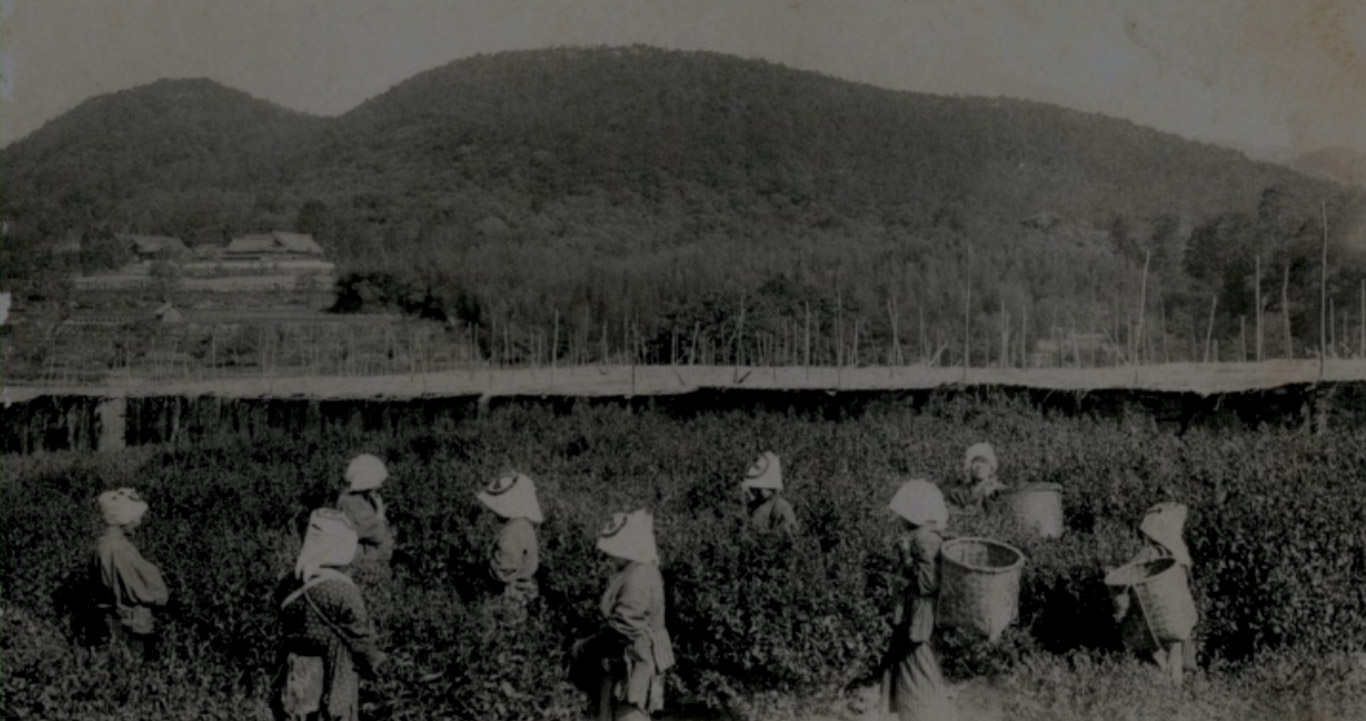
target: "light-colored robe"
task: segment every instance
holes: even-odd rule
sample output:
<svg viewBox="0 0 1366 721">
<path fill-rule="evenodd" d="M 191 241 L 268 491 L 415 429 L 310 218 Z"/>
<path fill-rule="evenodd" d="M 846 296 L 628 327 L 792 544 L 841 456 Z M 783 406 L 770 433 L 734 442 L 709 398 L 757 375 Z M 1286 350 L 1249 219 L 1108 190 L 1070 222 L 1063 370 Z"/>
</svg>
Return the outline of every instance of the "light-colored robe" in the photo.
<svg viewBox="0 0 1366 721">
<path fill-rule="evenodd" d="M 141 555 L 119 527 L 109 526 L 96 543 L 90 558 L 90 569 L 92 584 L 97 590 L 95 607 L 125 632 L 138 636 L 149 636 L 157 631 L 152 608 L 166 605 L 169 599 L 169 592 L 160 570 Z"/>
<path fill-rule="evenodd" d="M 490 571 L 493 578 L 500 583 L 505 584 L 505 593 L 516 600 L 532 600 L 537 594 L 537 585 L 534 578 L 539 566 L 539 552 L 537 538 L 533 524 L 524 517 L 507 520 L 500 529 L 492 549 L 490 561 Z"/>
<path fill-rule="evenodd" d="M 775 531 L 789 533 L 794 533 L 796 529 L 796 521 L 793 508 L 787 500 L 778 495 L 774 495 L 755 508 L 751 515 L 751 520 L 756 528 L 765 532 Z"/>
<path fill-rule="evenodd" d="M 604 719 L 648 719 L 650 714 L 664 707 L 664 673 L 674 666 L 675 661 L 671 637 L 665 627 L 665 595 L 663 581 L 657 563 L 632 562 L 610 579 L 599 606 L 606 626 L 603 633 L 609 638 L 608 648 L 621 648 L 621 653 L 610 660 L 612 671 L 605 676 L 599 703 L 599 718 Z"/>
</svg>

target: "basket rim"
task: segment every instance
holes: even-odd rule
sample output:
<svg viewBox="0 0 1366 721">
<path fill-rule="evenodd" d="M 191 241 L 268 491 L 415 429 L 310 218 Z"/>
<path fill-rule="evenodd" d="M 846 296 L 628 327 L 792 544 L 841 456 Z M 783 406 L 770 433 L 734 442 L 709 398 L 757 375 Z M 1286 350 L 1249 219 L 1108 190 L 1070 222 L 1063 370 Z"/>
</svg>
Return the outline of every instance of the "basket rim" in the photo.
<svg viewBox="0 0 1366 721">
<path fill-rule="evenodd" d="M 1128 562 L 1108 572 L 1104 579 L 1105 585 L 1119 587 L 1133 587 L 1146 584 L 1163 574 L 1168 572 L 1174 567 L 1179 565 L 1173 557 L 1161 557 L 1138 562 Z M 1145 567 L 1163 565 L 1161 569 L 1147 575 L 1141 580 L 1130 583 L 1126 583 L 1114 580 L 1119 573 L 1135 568 Z"/>
<path fill-rule="evenodd" d="M 1035 492 L 1039 492 L 1062 493 L 1063 487 L 1061 484 L 1049 482 L 1039 482 L 1002 490 L 1002 493 L 1013 494 Z"/>
<path fill-rule="evenodd" d="M 1009 572 L 1019 569 L 1024 565 L 1026 558 L 1023 551 L 1003 542 L 991 538 L 976 536 L 970 536 L 946 540 L 941 547 L 941 559 L 946 563 L 975 572 L 997 574 Z M 981 545 L 995 546 L 1007 550 L 1015 555 L 1015 560 L 1007 566 L 980 566 L 963 562 L 945 555 L 943 551 L 950 547 L 968 543 L 975 543 Z"/>
</svg>

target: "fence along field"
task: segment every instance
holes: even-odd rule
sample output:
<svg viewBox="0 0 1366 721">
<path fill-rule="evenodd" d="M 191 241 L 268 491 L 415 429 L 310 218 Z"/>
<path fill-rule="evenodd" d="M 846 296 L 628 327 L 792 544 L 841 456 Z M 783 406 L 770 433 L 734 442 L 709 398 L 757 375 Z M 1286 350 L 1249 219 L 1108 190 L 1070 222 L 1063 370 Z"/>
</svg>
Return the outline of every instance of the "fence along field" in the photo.
<svg viewBox="0 0 1366 721">
<path fill-rule="evenodd" d="M 681 421 L 659 413 L 581 407 L 568 414 L 511 405 L 438 432 L 417 426 L 319 439 L 291 435 L 137 448 L 97 455 L 53 454 L 6 458 L 3 505 L 5 564 L 3 651 L 6 707 L 18 718 L 262 717 L 274 646 L 270 586 L 291 564 L 295 515 L 328 496 L 351 453 L 378 451 L 391 465 L 390 512 L 403 553 L 389 586 L 369 596 L 394 666 L 364 700 L 373 718 L 574 718 L 584 701 L 563 680 L 568 644 L 591 628 L 604 576 L 592 548 L 592 532 L 610 510 L 644 505 L 655 511 L 680 663 L 670 683 L 670 709 L 722 708 L 749 718 L 852 716 L 883 647 L 895 581 L 891 520 L 882 510 L 897 480 L 909 475 L 952 480 L 966 444 L 986 438 L 997 445 L 1008 482 L 1053 481 L 1064 485 L 1067 533 L 1058 542 L 1031 541 L 989 517 L 954 523 L 953 532 L 1000 537 L 1028 554 L 1018 623 L 994 646 L 950 636 L 944 656 L 963 705 L 1014 719 L 1130 718 L 1180 713 L 1193 719 L 1358 719 L 1366 676 L 1352 656 L 1366 641 L 1366 530 L 1359 522 L 1366 503 L 1356 487 L 1366 471 L 1366 451 L 1356 430 L 1231 432 L 1194 429 L 1182 436 L 1041 412 L 1024 404 L 947 395 L 917 411 L 887 402 L 841 422 L 770 412 L 716 412 Z M 137 485 L 153 507 L 140 544 L 167 573 L 180 608 L 168 622 L 165 657 L 145 673 L 134 673 L 74 649 L 66 621 L 67 590 L 95 528 L 91 500 L 99 489 Z M 1169 498 L 1188 503 L 1202 671 L 1183 691 L 1166 690 L 1118 649 L 1101 576 L 1138 547 L 1131 524 L 1148 504 Z M 474 489 L 509 463 L 536 477 L 548 518 L 541 530 L 543 603 L 519 626 L 493 612 L 479 581 L 494 526 L 474 503 Z M 748 534 L 734 488 L 747 460 L 762 446 L 783 456 L 802 531 L 792 542 Z"/>
</svg>

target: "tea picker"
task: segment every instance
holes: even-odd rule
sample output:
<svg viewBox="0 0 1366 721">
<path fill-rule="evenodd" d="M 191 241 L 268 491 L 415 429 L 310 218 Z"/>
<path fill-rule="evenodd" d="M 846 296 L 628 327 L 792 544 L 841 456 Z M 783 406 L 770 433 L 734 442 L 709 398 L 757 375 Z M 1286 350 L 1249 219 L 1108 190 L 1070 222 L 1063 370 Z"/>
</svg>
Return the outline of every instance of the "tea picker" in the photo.
<svg viewBox="0 0 1366 721">
<path fill-rule="evenodd" d="M 755 528 L 763 532 L 777 531 L 790 534 L 796 531 L 796 521 L 792 506 L 782 495 L 784 487 L 780 458 L 771 451 L 766 451 L 753 461 L 746 471 L 741 487 L 747 494 L 749 516 Z"/>
<path fill-rule="evenodd" d="M 894 611 L 892 639 L 881 684 L 881 711 L 884 717 L 894 714 L 903 721 L 947 721 L 957 718 L 957 711 L 949 696 L 938 659 L 936 625 L 936 601 L 940 591 L 940 555 L 948 514 L 942 493 L 936 485 L 924 480 L 909 480 L 900 487 L 889 504 L 890 509 L 900 518 L 906 532 L 898 543 L 903 572 L 906 576 L 906 588 Z"/>
<path fill-rule="evenodd" d="M 1152 506 L 1145 514 L 1140 524 L 1140 531 L 1153 542 L 1139 551 L 1129 563 L 1109 573 L 1104 581 L 1112 590 L 1116 619 L 1124 645 L 1142 657 L 1151 660 L 1176 684 L 1182 683 L 1184 669 L 1195 667 L 1192 633 L 1199 616 L 1190 590 L 1189 571 L 1193 563 L 1181 534 L 1188 514 L 1186 506 L 1171 501 Z"/>
</svg>

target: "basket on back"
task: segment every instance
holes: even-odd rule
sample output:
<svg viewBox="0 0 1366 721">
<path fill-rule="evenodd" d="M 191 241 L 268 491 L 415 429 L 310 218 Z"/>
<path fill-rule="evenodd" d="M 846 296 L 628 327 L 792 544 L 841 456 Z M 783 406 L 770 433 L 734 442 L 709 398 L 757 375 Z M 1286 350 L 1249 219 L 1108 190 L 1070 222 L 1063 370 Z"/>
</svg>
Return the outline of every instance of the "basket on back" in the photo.
<svg viewBox="0 0 1366 721">
<path fill-rule="evenodd" d="M 1010 516 L 1026 529 L 1043 538 L 1058 538 L 1063 534 L 1064 528 L 1063 506 L 1061 496 L 1062 486 L 1054 483 L 1038 483 L 1002 492 L 1002 499 Z"/>
<path fill-rule="evenodd" d="M 956 628 L 979 634 L 994 642 L 1017 615 L 1019 590 L 1024 557 L 1022 552 L 1006 544 L 989 539 L 972 537 L 947 540 L 941 548 L 942 574 L 937 609 L 938 622 L 941 626 Z"/>
<path fill-rule="evenodd" d="M 1185 570 L 1173 558 L 1160 558 L 1150 561 L 1128 564 L 1110 572 L 1105 579 L 1106 585 L 1127 588 L 1137 605 L 1138 614 L 1131 611 L 1125 620 L 1126 628 L 1122 629 L 1126 644 L 1137 650 L 1151 650 L 1162 644 L 1188 640 L 1197 621 L 1197 612 Z"/>
</svg>

